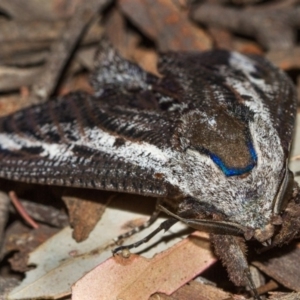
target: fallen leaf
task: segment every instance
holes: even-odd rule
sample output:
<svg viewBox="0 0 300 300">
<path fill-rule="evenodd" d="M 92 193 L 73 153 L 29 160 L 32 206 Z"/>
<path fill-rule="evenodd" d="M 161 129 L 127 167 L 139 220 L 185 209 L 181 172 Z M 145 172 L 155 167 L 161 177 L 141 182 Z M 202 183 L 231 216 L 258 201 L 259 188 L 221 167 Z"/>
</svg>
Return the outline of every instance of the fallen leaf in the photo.
<svg viewBox="0 0 300 300">
<path fill-rule="evenodd" d="M 11 252 L 14 252 L 13 256 L 8 260 L 10 263 L 14 271 L 23 272 L 27 271 L 29 269 L 27 265 L 28 261 L 28 254 L 32 251 L 45 241 L 56 233 L 59 229 L 50 227 L 46 225 L 40 224 L 37 229 L 32 229 L 20 222 L 16 221 L 7 229 L 6 234 L 5 240 L 2 251 L 2 255 L 5 255 Z"/>
<path fill-rule="evenodd" d="M 153 259 L 147 259 L 140 256 L 132 255 L 127 259 L 120 257 L 111 258 L 100 265 L 77 282 L 72 289 L 72 300 L 91 299 L 95 300 L 116 299 L 129 300 L 133 299 L 146 300 L 155 292 L 160 292 L 170 295 L 181 286 L 193 278 L 214 263 L 216 259 L 211 251 L 208 235 L 204 233 L 197 232 L 165 251 L 156 255 Z"/>
<path fill-rule="evenodd" d="M 188 16 L 187 11 L 179 9 L 172 0 L 157 0 L 154 6 L 152 0 L 120 0 L 119 3 L 121 9 L 132 22 L 149 37 L 156 41 L 160 51 L 177 50 L 207 50 L 211 48 L 212 44 L 211 40 L 205 32 L 200 28 L 192 24 Z M 136 11 L 133 15 L 132 11 Z"/>
<path fill-rule="evenodd" d="M 94 228 L 98 222 L 101 218 L 104 211 L 111 198 L 116 194 L 104 191 L 100 193 L 98 192 L 94 193 L 91 191 L 82 196 L 63 196 L 62 198 L 66 205 L 68 209 L 70 220 L 70 226 L 74 229 L 72 237 L 78 242 L 81 242 L 87 239 L 90 233 Z"/>
<path fill-rule="evenodd" d="M 300 260 L 300 243 L 297 247 L 289 246 L 281 248 L 274 249 L 271 253 L 267 253 L 261 256 L 260 260 L 251 263 L 268 275 L 272 278 L 286 287 L 292 290 L 300 292 L 300 270 L 298 264 Z"/>
<path fill-rule="evenodd" d="M 230 299 L 230 293 L 226 292 L 225 292 L 219 288 L 216 287 L 211 285 L 201 283 L 194 280 L 193 280 L 176 291 L 170 296 L 173 298 L 166 297 L 162 294 L 157 295 L 157 294 L 154 295 L 150 297 L 150 300 L 154 300 L 173 299 L 175 300 L 180 299 L 186 299 L 209 300 L 215 300 Z M 155 297 L 155 296 L 159 296 L 160 298 Z"/>
</svg>

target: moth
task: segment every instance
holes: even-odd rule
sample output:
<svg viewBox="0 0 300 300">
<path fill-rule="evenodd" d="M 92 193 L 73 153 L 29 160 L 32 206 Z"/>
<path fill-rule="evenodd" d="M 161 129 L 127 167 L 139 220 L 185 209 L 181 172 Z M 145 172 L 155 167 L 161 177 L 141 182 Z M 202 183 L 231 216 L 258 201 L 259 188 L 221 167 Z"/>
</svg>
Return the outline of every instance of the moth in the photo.
<svg viewBox="0 0 300 300">
<path fill-rule="evenodd" d="M 237 285 L 253 285 L 243 249 L 246 240 L 255 239 L 269 247 L 284 244 L 299 236 L 300 226 L 300 204 L 299 189 L 287 165 L 291 143 L 296 111 L 296 94 L 292 83 L 286 75 L 262 57 L 221 50 L 202 52 L 171 52 L 161 55 L 158 64 L 159 76 L 148 73 L 137 65 L 124 59 L 108 43 L 103 43 L 96 62 L 96 67 L 91 80 L 95 93 L 91 95 L 79 92 L 19 111 L 9 116 L 0 119 L 0 177 L 31 183 L 91 188 L 110 191 L 132 193 L 155 197 L 173 205 L 172 209 L 163 204 L 161 209 L 168 213 L 171 221 L 161 228 L 166 229 L 179 220 L 194 228 L 209 232 L 216 251 L 226 266 L 231 280 Z"/>
</svg>

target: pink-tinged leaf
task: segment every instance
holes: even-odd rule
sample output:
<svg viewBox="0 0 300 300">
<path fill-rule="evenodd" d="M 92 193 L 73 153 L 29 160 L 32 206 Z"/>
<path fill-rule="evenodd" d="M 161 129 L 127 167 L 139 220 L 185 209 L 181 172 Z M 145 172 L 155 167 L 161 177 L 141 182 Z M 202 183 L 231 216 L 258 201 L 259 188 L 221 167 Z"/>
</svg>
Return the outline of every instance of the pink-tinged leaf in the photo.
<svg viewBox="0 0 300 300">
<path fill-rule="evenodd" d="M 136 255 L 132 255 L 128 258 L 124 258 L 120 256 L 116 256 L 105 261 L 82 278 L 72 287 L 72 300 L 91 299 L 95 300 L 99 299 L 103 300 L 112 299 L 132 300 L 134 294 L 134 299 L 145 300 L 149 298 L 152 293 L 161 292 L 169 295 L 209 267 L 216 259 L 210 248 L 210 243 L 207 234 L 197 232 L 165 251 L 160 253 L 151 259 L 147 259 Z"/>
</svg>

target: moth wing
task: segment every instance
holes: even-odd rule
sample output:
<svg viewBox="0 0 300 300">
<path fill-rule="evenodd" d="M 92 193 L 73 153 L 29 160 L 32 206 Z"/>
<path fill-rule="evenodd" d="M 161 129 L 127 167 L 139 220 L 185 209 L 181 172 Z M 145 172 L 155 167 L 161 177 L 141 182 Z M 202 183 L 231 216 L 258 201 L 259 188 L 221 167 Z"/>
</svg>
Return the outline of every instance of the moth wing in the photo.
<svg viewBox="0 0 300 300">
<path fill-rule="evenodd" d="M 255 91 L 256 96 L 267 108 L 270 117 L 270 121 L 275 128 L 279 136 L 286 157 L 288 157 L 295 123 L 297 101 L 295 88 L 292 82 L 284 72 L 273 65 L 263 57 L 258 55 L 242 55 L 237 53 L 224 50 L 215 50 L 207 52 L 197 53 L 171 52 L 161 55 L 158 65 L 159 71 L 164 75 L 170 77 L 175 77 L 182 86 L 186 82 L 193 82 L 192 87 L 202 87 L 197 90 L 197 96 L 189 105 L 193 104 L 197 107 L 204 107 L 206 102 L 208 112 L 214 105 L 221 106 L 226 104 L 232 107 L 239 105 L 239 109 L 245 110 L 245 106 L 241 103 L 240 98 L 245 96 L 244 93 L 249 93 L 249 87 Z M 241 88 L 233 92 L 233 89 L 228 89 L 233 83 L 228 84 L 227 79 L 232 79 L 237 83 L 236 86 Z M 236 92 L 240 93 L 240 97 L 236 97 Z M 186 94 L 192 94 L 189 90 Z M 207 98 L 207 94 L 213 95 Z M 256 113 L 264 113 L 262 110 Z M 191 99 L 186 99 L 187 103 Z M 236 114 L 234 110 L 231 113 Z"/>
<path fill-rule="evenodd" d="M 0 176 L 9 179 L 31 183 L 92 188 L 123 192 L 137 193 L 145 195 L 162 197 L 170 193 L 171 187 L 160 174 L 160 168 L 167 166 L 168 158 L 163 150 L 169 147 L 173 129 L 173 125 L 165 118 L 156 112 L 110 105 L 109 98 L 104 101 L 83 93 L 76 93 L 44 104 L 31 107 L 0 119 Z"/>
<path fill-rule="evenodd" d="M 265 93 L 264 97 L 266 105 L 271 113 L 270 118 L 279 135 L 286 157 L 288 157 L 294 131 L 297 108 L 297 93 L 293 84 L 286 74 L 277 68 L 262 57 L 253 55 L 254 56 L 249 56 L 256 61 L 260 67 L 257 71 L 258 76 L 266 79 L 268 83 L 273 84 L 274 88 L 270 91 L 264 91 Z"/>
</svg>

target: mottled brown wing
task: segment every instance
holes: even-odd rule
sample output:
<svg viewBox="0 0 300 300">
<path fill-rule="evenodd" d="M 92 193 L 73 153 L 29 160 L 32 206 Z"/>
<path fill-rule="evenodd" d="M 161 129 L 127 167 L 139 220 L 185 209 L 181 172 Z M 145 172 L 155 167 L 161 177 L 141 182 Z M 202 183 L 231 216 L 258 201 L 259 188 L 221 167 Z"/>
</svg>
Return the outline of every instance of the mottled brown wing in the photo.
<svg viewBox="0 0 300 300">
<path fill-rule="evenodd" d="M 249 96 L 249 87 L 253 90 L 262 104 L 267 107 L 270 118 L 270 122 L 276 129 L 280 138 L 286 156 L 288 156 L 292 139 L 295 122 L 297 102 L 295 88 L 291 81 L 286 74 L 266 60 L 264 57 L 256 55 L 245 55 L 243 59 L 239 53 L 222 50 L 215 50 L 199 54 L 198 52 L 172 52 L 161 55 L 159 63 L 159 69 L 162 74 L 169 78 L 171 77 L 176 78 L 180 86 L 186 87 L 182 97 L 184 102 L 189 104 L 190 107 L 197 107 L 209 113 L 215 107 L 226 105 L 228 110 L 237 117 L 247 120 L 252 114 L 243 102 L 251 100 Z M 234 81 L 240 84 L 228 84 L 228 81 Z M 263 113 L 261 110 L 256 113 Z M 248 62 L 244 59 L 248 57 Z"/>
<path fill-rule="evenodd" d="M 168 186 L 159 175 L 159 168 L 167 163 L 167 159 L 164 155 L 162 149 L 169 147 L 173 124 L 162 116 L 154 112 L 142 111 L 108 104 L 110 96 L 103 101 L 89 95 L 81 93 L 76 93 L 63 98 L 52 101 L 20 111 L 10 116 L 0 119 L 0 176 L 5 178 L 32 183 L 93 188 L 124 192 L 137 193 L 154 196 L 166 196 L 168 192 Z"/>
</svg>

